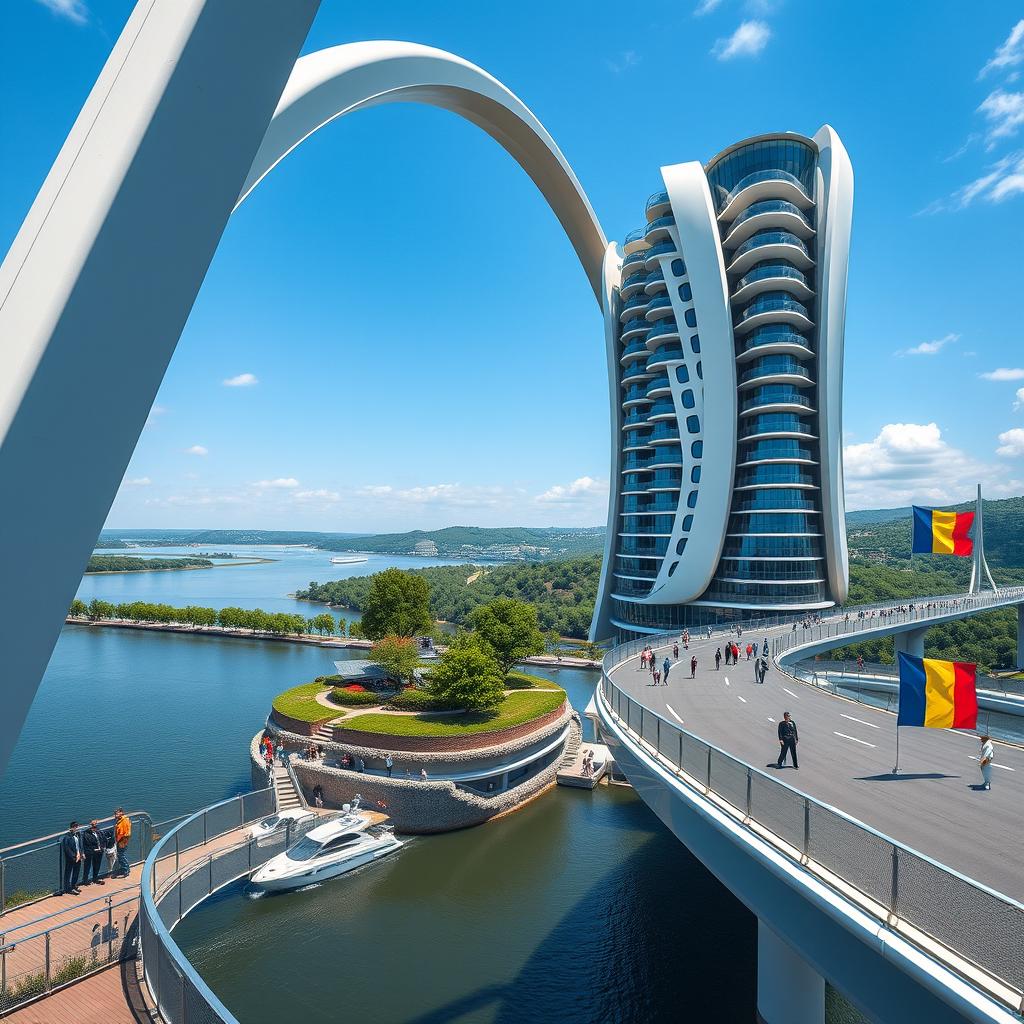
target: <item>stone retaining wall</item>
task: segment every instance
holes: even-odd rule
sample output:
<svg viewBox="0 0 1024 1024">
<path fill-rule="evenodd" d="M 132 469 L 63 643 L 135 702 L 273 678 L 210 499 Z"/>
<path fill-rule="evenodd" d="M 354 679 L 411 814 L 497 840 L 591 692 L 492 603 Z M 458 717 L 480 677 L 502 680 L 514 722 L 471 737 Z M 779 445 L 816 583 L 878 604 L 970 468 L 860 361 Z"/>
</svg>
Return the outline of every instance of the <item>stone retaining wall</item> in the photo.
<svg viewBox="0 0 1024 1024">
<path fill-rule="evenodd" d="M 378 801 L 383 801 L 395 827 L 401 832 L 418 834 L 449 831 L 478 824 L 518 807 L 554 784 L 564 747 L 552 752 L 552 761 L 536 774 L 504 792 L 488 796 L 459 788 L 451 781 L 419 781 L 402 778 L 386 778 L 323 765 L 317 762 L 294 761 L 295 774 L 309 803 L 313 787 L 318 784 L 323 788 L 326 807 L 337 807 L 352 801 L 357 793 L 362 794 L 364 807 L 376 809 Z M 565 743 L 579 742 L 581 735 L 580 719 L 574 711 L 570 711 L 571 731 Z"/>
<path fill-rule="evenodd" d="M 325 707 L 325 718 L 319 722 L 303 722 L 282 714 L 275 709 L 270 712 L 269 721 L 277 725 L 279 729 L 307 738 L 315 736 L 320 725 L 334 717 L 330 713 L 330 709 Z"/>
<path fill-rule="evenodd" d="M 561 719 L 567 702 L 563 702 L 561 706 L 546 714 L 523 724 L 495 731 L 457 736 L 402 736 L 387 734 L 379 734 L 347 729 L 342 724 L 332 728 L 335 742 L 347 745 L 358 745 L 406 752 L 470 751 L 488 748 L 523 737 L 531 736 L 548 725 Z"/>
</svg>

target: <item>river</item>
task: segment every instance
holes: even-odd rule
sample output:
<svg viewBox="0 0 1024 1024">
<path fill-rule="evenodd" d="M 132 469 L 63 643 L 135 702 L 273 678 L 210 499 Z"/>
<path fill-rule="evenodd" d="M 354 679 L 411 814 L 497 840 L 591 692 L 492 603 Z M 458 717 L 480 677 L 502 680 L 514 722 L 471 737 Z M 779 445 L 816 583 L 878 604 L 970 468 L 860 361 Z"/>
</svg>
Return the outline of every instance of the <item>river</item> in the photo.
<svg viewBox="0 0 1024 1024">
<path fill-rule="evenodd" d="M 395 858 L 312 890 L 253 900 L 241 884 L 229 887 L 188 916 L 174 934 L 205 978 L 243 1024 L 332 1021 L 353 1018 L 422 1024 L 469 1022 L 748 1022 L 754 1020 L 756 924 L 752 916 L 694 859 L 628 788 L 602 787 L 591 793 L 557 788 L 500 821 L 452 834 L 416 838 Z M 67 626 L 60 639 L 0 790 L 0 846 L 65 827 L 68 819 L 107 815 L 118 803 L 163 820 L 248 789 L 247 747 L 278 691 L 331 670 L 331 660 L 363 654 L 290 644 Z M 310 614 L 315 607 L 286 596 L 309 581 L 363 574 L 388 566 L 439 564 L 439 560 L 372 557 L 368 563 L 332 567 L 325 552 L 231 548 L 281 559 L 265 564 L 190 571 L 90 576 L 83 580 L 79 597 L 253 607 Z M 575 708 L 582 710 L 593 691 L 596 674 L 578 669 L 535 670 L 564 685 Z M 859 1020 L 830 992 L 830 1022 Z"/>
</svg>

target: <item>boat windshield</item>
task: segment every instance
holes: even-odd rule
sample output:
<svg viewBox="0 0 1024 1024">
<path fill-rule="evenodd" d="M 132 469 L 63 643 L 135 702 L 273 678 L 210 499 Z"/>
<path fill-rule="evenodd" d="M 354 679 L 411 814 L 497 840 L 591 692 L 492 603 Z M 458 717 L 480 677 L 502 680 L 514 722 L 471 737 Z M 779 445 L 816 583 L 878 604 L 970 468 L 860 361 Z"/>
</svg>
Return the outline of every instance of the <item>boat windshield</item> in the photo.
<svg viewBox="0 0 1024 1024">
<path fill-rule="evenodd" d="M 306 861 L 311 859 L 321 850 L 321 843 L 306 836 L 303 838 L 286 852 L 286 856 L 290 859 L 297 861 Z"/>
<path fill-rule="evenodd" d="M 264 829 L 272 829 L 276 828 L 281 819 L 279 815 L 272 815 L 260 821 L 260 827 Z"/>
</svg>

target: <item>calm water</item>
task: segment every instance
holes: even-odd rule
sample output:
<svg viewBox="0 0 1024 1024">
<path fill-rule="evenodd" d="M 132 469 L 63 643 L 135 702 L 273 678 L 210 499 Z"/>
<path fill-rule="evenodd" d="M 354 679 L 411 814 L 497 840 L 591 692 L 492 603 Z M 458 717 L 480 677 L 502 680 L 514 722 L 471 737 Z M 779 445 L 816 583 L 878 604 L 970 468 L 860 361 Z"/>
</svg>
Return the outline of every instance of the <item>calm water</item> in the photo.
<svg viewBox="0 0 1024 1024">
<path fill-rule="evenodd" d="M 177 939 L 243 1024 L 332 1021 L 351 1017 L 430 1024 L 465 1022 L 752 1021 L 754 1012 L 755 921 L 627 789 L 603 787 L 593 793 L 556 789 L 508 818 L 475 829 L 413 840 L 396 858 L 313 890 L 253 900 L 240 885 L 228 888 L 188 917 L 176 931 Z M 332 660 L 361 654 L 295 645 L 70 626 L 63 632 L 0 790 L 0 846 L 63 828 L 69 819 L 106 815 L 117 805 L 148 810 L 157 821 L 249 789 L 247 747 L 278 691 L 331 670 Z M 324 552 L 287 548 L 275 563 L 196 571 L 88 577 L 79 596 L 242 606 L 288 611 L 318 608 L 286 597 L 311 579 L 321 580 L 428 563 L 419 559 L 373 558 L 365 564 L 331 567 Z M 538 670 L 566 687 L 574 706 L 582 711 L 594 688 L 593 672 Z M 832 1012 L 830 1022 L 853 1020 L 845 1011 Z"/>
</svg>

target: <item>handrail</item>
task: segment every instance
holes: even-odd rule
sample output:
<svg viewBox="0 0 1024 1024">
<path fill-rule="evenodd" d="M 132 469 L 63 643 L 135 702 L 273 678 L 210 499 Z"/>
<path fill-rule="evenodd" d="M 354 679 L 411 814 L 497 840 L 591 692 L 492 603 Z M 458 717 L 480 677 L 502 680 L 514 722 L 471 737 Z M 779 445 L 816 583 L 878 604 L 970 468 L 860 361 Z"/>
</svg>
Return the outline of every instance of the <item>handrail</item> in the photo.
<svg viewBox="0 0 1024 1024">
<path fill-rule="evenodd" d="M 982 902 L 994 932 L 1001 928 L 1007 935 L 1024 935 L 1024 904 L 884 834 L 838 808 L 803 793 L 663 717 L 618 687 L 612 677 L 613 670 L 649 645 L 656 648 L 680 635 L 678 630 L 639 638 L 612 649 L 603 660 L 599 698 L 608 714 L 654 758 L 664 762 L 700 792 L 721 802 L 744 825 L 758 824 L 758 834 L 836 889 L 835 879 L 864 898 L 865 909 L 935 957 L 936 951 L 915 936 L 947 951 L 956 962 L 943 961 L 972 985 L 980 984 L 965 965 L 992 981 L 984 990 L 1018 1012 L 1024 1009 L 1024 969 L 1012 943 L 984 943 L 958 924 L 956 905 L 923 921 L 900 882 L 900 868 L 920 883 L 924 874 L 958 890 L 959 897 Z M 940 595 L 893 607 L 892 602 L 855 609 L 867 616 L 807 622 L 807 615 L 794 632 L 771 640 L 776 660 L 787 651 L 795 651 L 824 639 L 834 639 L 837 647 L 865 632 L 942 620 L 966 611 L 971 614 L 1002 605 L 1024 603 L 1024 586 L 978 595 Z M 845 856 L 830 857 L 829 843 L 844 845 L 844 839 L 829 833 L 829 822 L 837 819 L 867 838 L 880 858 L 889 858 L 891 877 L 878 877 L 875 867 L 858 877 Z M 773 816 L 773 796 L 784 793 L 789 806 Z M 787 624 L 754 620 L 754 630 Z M 800 815 L 798 807 L 802 807 L 803 834 L 798 836 Z M 666 752 L 663 736 L 667 733 L 672 752 Z M 731 624 L 725 631 L 734 635 L 738 626 Z M 672 738 L 679 737 L 677 756 Z M 634 721 L 639 710 L 639 731 Z"/>
<path fill-rule="evenodd" d="M 47 844 L 51 841 L 60 839 L 67 832 L 66 828 L 59 832 L 14 844 L 0 849 L 0 859 L 9 859 L 10 851 L 15 851 L 22 847 L 34 847 L 38 844 Z M 133 810 L 124 814 L 131 819 L 135 817 L 150 818 L 148 812 L 141 810 Z M 101 826 L 105 823 L 114 823 L 113 815 L 100 819 L 96 819 Z M 20 856 L 15 853 L 10 856 Z"/>
<path fill-rule="evenodd" d="M 305 810 L 309 809 L 309 805 L 305 797 L 297 778 L 291 758 L 286 752 L 284 758 L 284 763 L 286 771 L 300 802 L 301 807 Z M 276 787 L 275 789 L 275 799 L 276 797 Z"/>
</svg>

